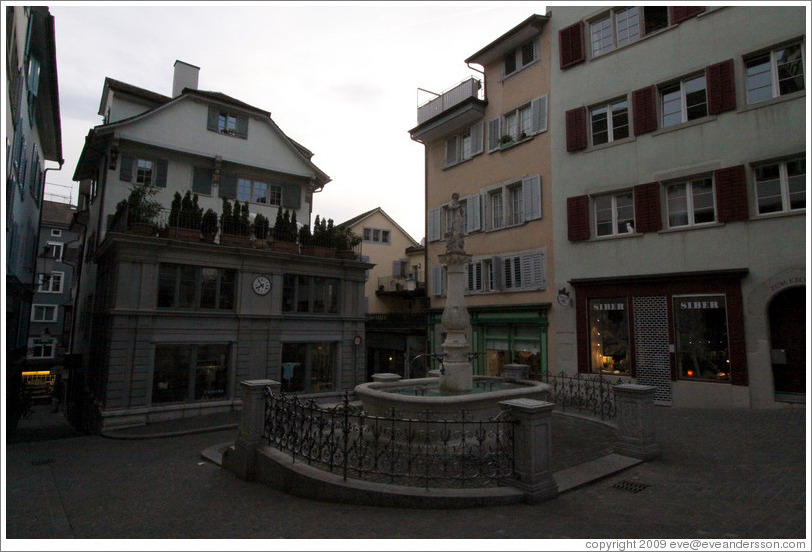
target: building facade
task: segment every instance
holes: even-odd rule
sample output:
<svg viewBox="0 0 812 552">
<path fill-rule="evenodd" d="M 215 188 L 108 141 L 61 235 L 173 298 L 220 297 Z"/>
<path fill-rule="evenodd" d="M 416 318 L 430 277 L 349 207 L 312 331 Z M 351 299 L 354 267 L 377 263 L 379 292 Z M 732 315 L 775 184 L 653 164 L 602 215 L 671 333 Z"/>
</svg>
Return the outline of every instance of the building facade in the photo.
<svg viewBox="0 0 812 552">
<path fill-rule="evenodd" d="M 423 266 L 425 261 L 424 249 L 382 209 L 378 207 L 345 221 L 341 226 L 350 228 L 355 234 L 362 237 L 364 260 L 374 265 L 368 273 L 365 289 L 367 322 L 365 352 L 367 381 L 376 373 L 396 373 L 405 378 L 426 376 L 426 364 L 422 357 L 415 360 L 418 355 L 426 352 L 427 300 Z"/>
<path fill-rule="evenodd" d="M 807 118 L 805 7 L 700 7 L 602 7 L 572 6 L 552 9 L 551 130 L 555 254 L 555 287 L 563 292 L 565 306 L 556 306 L 554 366 L 569 373 L 602 374 L 656 387 L 656 400 L 676 406 L 769 407 L 804 401 L 809 368 L 806 364 L 806 156 Z"/>
<path fill-rule="evenodd" d="M 468 338 L 472 349 L 475 374 L 500 375 L 503 364 L 518 363 L 529 365 L 532 379 L 541 379 L 548 371 L 552 344 L 548 339 L 548 329 L 552 323 L 553 277 L 552 201 L 548 110 L 551 102 L 549 17 L 535 14 L 465 60 L 470 68 L 472 63 L 482 67 L 481 76 L 465 80 L 418 108 L 418 125 L 409 131 L 412 139 L 425 145 L 426 243 L 426 269 L 430 302 L 429 336 L 431 352 L 440 352 L 445 333 L 440 318 L 445 302 L 445 272 L 438 256 L 446 252 L 446 236 L 451 224 L 447 209 L 456 193 L 465 219 L 464 250 L 472 257 L 467 270 L 466 305 L 471 319 L 472 333 Z"/>
<path fill-rule="evenodd" d="M 5 266 L 6 292 L 6 334 L 5 369 L 10 423 L 16 424 L 20 379 L 26 360 L 33 299 L 37 284 L 36 270 L 43 191 L 46 171 L 59 168 L 63 165 L 55 40 L 55 22 L 46 7 L 7 6 L 5 10 L 6 22 L 6 100 L 5 104 L 6 136 Z M 46 162 L 57 163 L 46 168 Z"/>
<path fill-rule="evenodd" d="M 239 381 L 268 378 L 281 381 L 285 392 L 336 392 L 364 381 L 353 341 L 364 334 L 364 272 L 371 267 L 356 256 L 323 258 L 308 254 L 296 242 L 297 224 L 309 224 L 314 194 L 331 180 L 311 161 L 313 153 L 284 134 L 266 112 L 223 94 L 197 90 L 198 67 L 177 61 L 171 97 L 106 78 L 99 113 L 105 121 L 90 131 L 73 179 L 80 182 L 81 205 L 86 211 L 87 235 L 73 351 L 80 355 L 87 388 L 98 407 L 102 428 L 229 410 L 240 404 Z M 270 222 L 270 232 L 259 231 L 260 217 Z M 216 215 L 212 225 L 207 223 L 209 210 Z"/>
</svg>

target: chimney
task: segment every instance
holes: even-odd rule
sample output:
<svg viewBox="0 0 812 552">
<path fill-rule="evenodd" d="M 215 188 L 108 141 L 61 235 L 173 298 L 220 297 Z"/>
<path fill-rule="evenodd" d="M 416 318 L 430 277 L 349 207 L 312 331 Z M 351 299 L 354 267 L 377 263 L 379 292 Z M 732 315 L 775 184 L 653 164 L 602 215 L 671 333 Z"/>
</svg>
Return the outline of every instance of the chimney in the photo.
<svg viewBox="0 0 812 552">
<path fill-rule="evenodd" d="M 176 60 L 174 67 L 174 73 L 172 95 L 173 98 L 178 97 L 182 92 L 184 88 L 197 89 L 198 81 L 199 67 L 194 66 L 179 60 Z"/>
</svg>

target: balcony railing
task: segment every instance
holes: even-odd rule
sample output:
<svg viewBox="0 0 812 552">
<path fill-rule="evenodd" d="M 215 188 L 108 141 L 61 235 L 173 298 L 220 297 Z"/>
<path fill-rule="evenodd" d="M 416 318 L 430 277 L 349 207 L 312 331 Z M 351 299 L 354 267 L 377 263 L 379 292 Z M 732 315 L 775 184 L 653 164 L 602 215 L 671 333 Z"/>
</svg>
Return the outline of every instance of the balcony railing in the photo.
<svg viewBox="0 0 812 552">
<path fill-rule="evenodd" d="M 436 116 L 448 110 L 466 100 L 470 98 L 484 99 L 482 92 L 482 82 L 474 77 L 470 77 L 446 91 L 439 96 L 418 107 L 417 120 L 418 118 L 418 124 L 422 124 Z"/>
<path fill-rule="evenodd" d="M 425 282 L 421 275 L 419 275 L 417 280 L 413 277 L 387 276 L 378 278 L 378 292 L 384 292 L 413 291 L 425 289 Z"/>
</svg>

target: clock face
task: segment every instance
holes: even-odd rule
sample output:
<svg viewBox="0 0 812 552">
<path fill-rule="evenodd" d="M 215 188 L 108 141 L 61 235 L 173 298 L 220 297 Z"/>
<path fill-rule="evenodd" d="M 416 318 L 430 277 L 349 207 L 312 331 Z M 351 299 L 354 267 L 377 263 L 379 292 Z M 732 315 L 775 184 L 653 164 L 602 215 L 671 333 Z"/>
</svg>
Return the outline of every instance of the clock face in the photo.
<svg viewBox="0 0 812 552">
<path fill-rule="evenodd" d="M 259 276 L 254 279 L 253 284 L 253 289 L 257 294 L 261 295 L 265 295 L 270 291 L 271 285 L 270 281 L 267 277 L 263 276 Z"/>
</svg>

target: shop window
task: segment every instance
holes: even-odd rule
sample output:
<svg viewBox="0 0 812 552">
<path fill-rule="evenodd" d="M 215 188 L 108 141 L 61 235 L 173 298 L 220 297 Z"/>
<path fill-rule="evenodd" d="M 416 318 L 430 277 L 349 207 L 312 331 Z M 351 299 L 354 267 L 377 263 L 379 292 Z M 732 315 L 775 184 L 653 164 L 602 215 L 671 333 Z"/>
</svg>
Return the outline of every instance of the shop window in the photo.
<svg viewBox="0 0 812 552">
<path fill-rule="evenodd" d="M 530 379 L 538 380 L 541 376 L 541 365 L 539 327 L 531 325 L 506 325 L 502 326 L 486 326 L 485 331 L 485 374 L 491 376 L 501 376 L 504 364 L 524 364 L 529 366 L 529 373 Z"/>
<path fill-rule="evenodd" d="M 590 371 L 594 373 L 626 375 L 630 375 L 631 371 L 628 306 L 627 297 L 618 298 L 589 299 L 590 362 Z"/>
<path fill-rule="evenodd" d="M 721 381 L 730 382 L 730 360 L 728 340 L 727 312 L 725 295 L 711 295 L 673 296 L 674 327 L 676 342 L 676 361 L 678 378 L 686 380 Z"/>
<path fill-rule="evenodd" d="M 229 345 L 185 345 L 160 345 L 156 347 L 153 378 L 152 404 L 213 400 L 228 398 L 228 369 Z"/>
<path fill-rule="evenodd" d="M 315 343 L 282 343 L 282 365 L 281 370 L 282 392 L 308 392 L 329 391 L 335 389 L 336 344 L 332 342 L 319 342 Z"/>
</svg>

